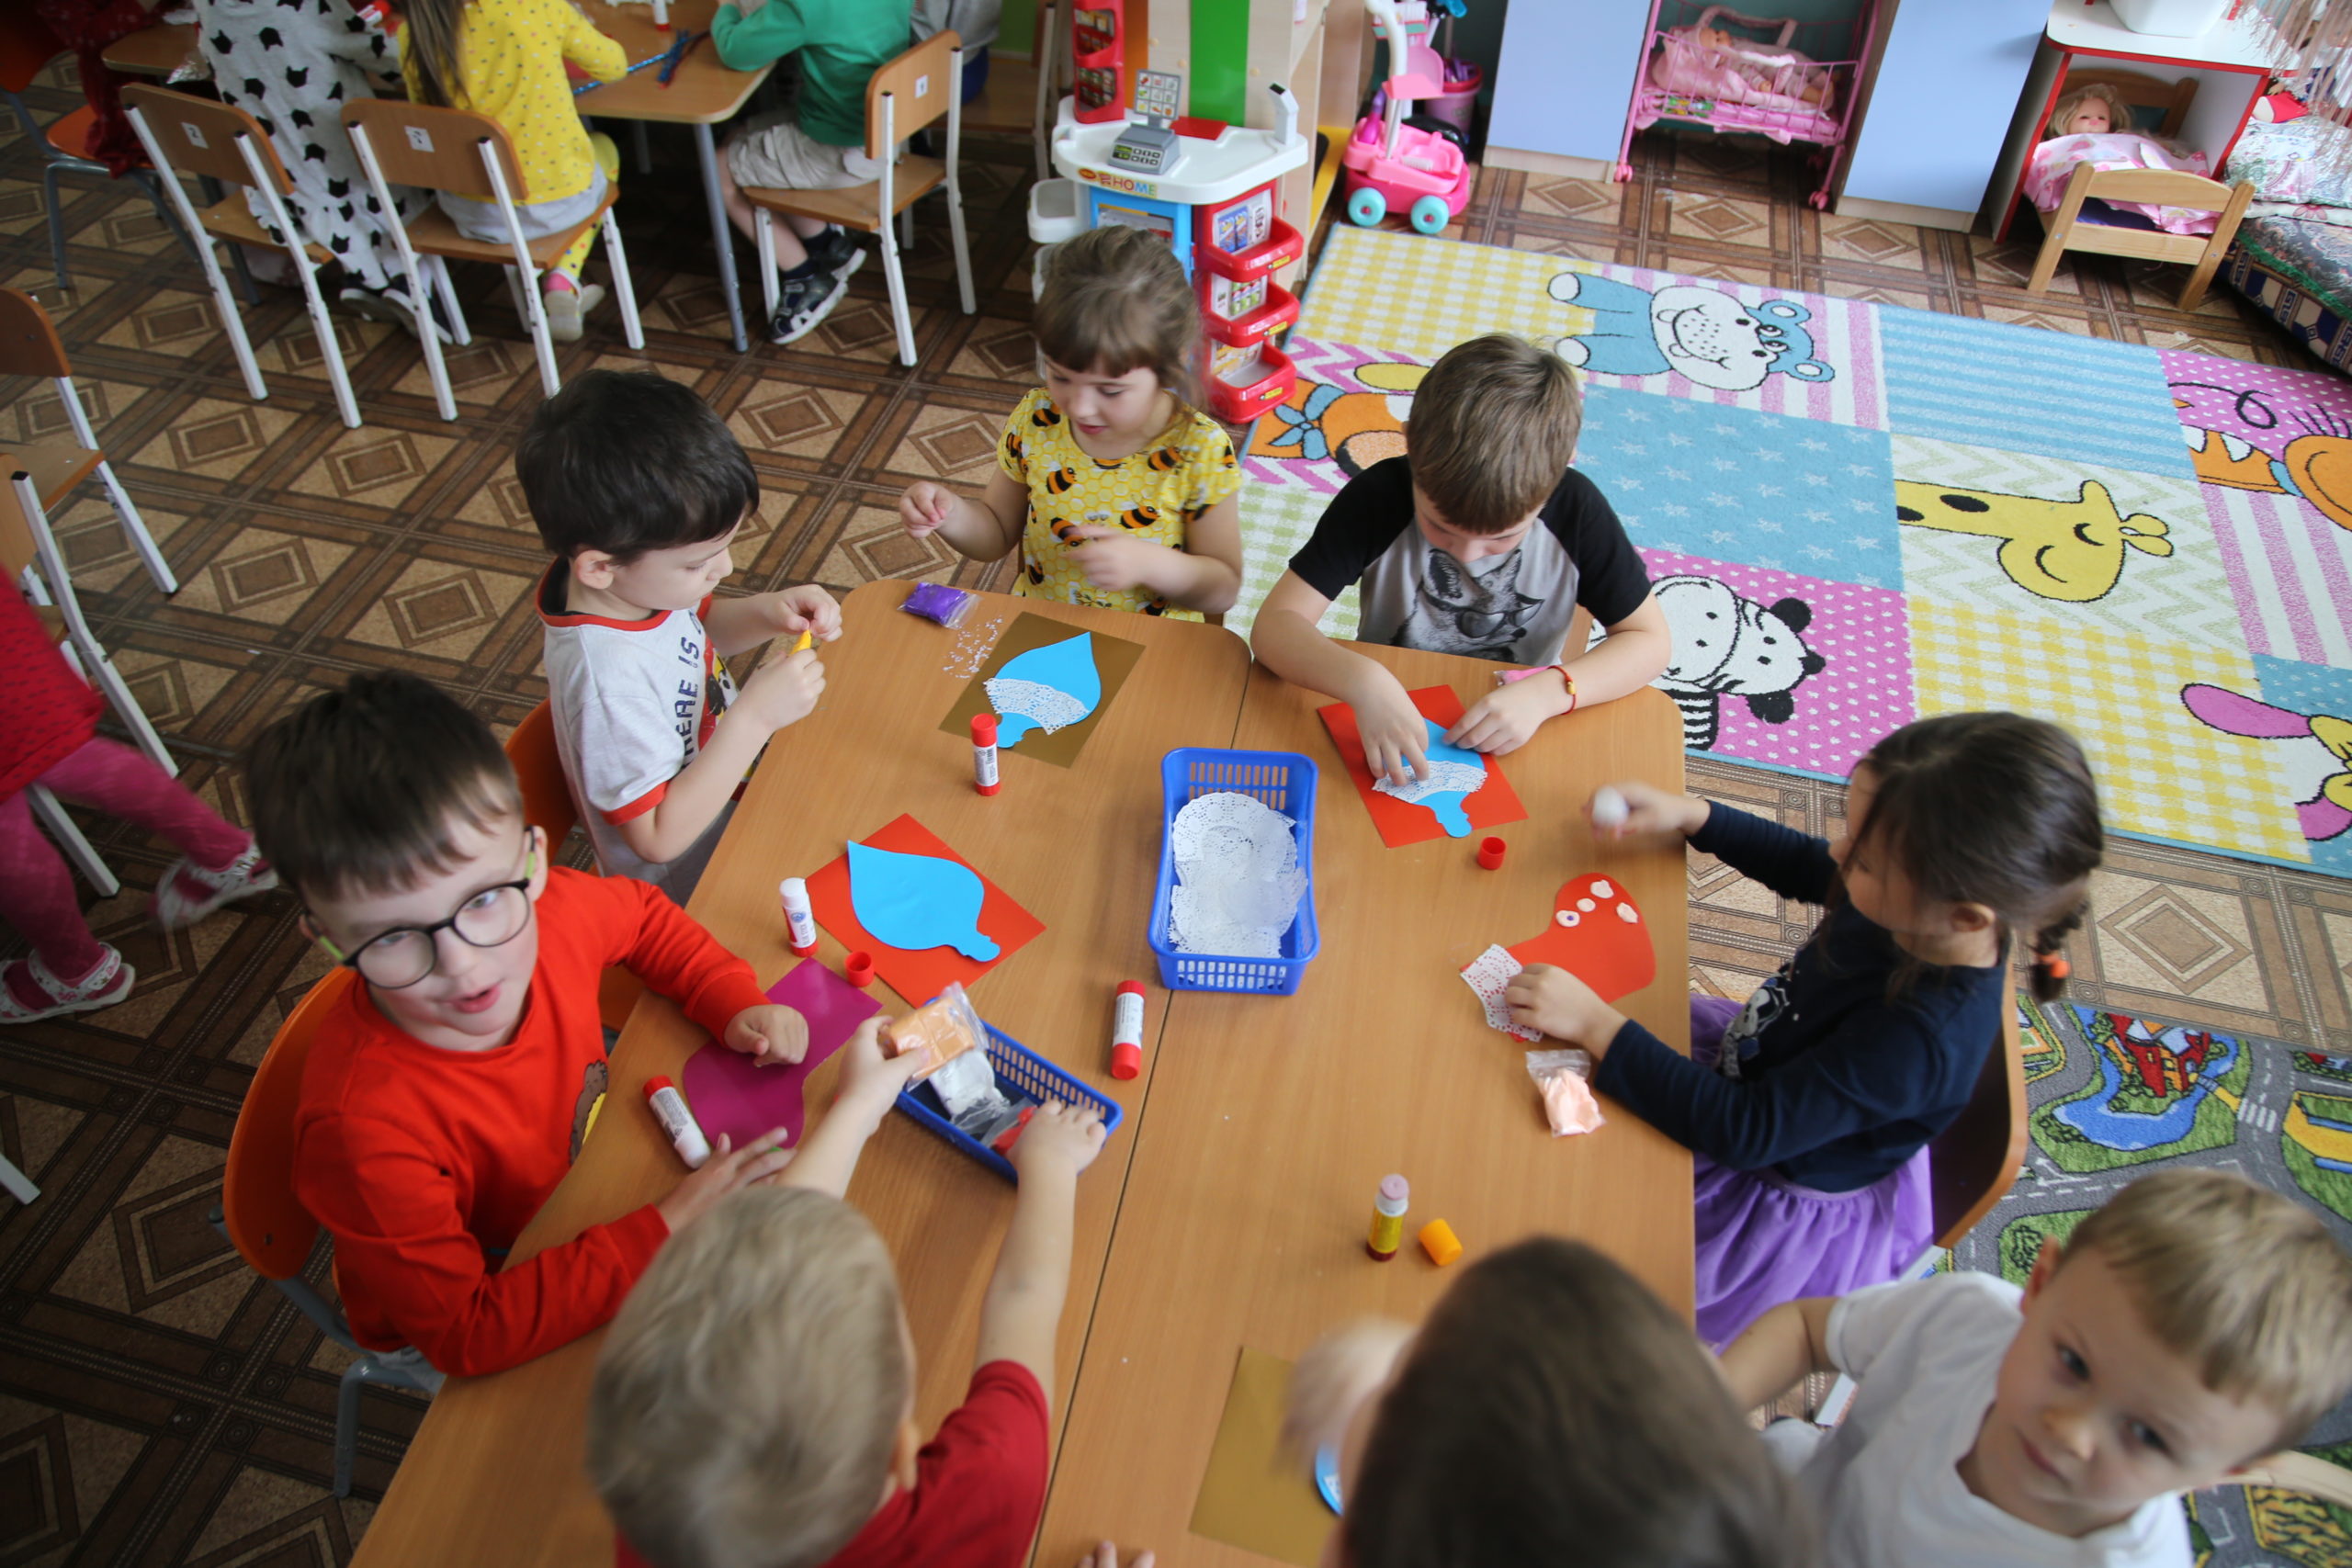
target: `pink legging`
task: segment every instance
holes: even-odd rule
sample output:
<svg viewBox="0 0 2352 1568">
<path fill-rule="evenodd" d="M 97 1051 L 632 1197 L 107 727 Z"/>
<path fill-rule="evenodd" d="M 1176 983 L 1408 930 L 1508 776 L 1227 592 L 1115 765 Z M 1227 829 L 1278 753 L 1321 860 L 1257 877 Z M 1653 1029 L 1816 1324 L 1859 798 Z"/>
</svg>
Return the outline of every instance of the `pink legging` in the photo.
<svg viewBox="0 0 2352 1568">
<path fill-rule="evenodd" d="M 165 839 L 209 870 L 227 867 L 252 843 L 250 834 L 224 820 L 147 756 L 111 739 L 93 739 L 35 781 L 60 797 L 105 810 Z M 28 941 L 50 972 L 63 981 L 79 980 L 99 964 L 105 953 L 83 919 L 68 865 L 36 824 L 28 795 L 21 791 L 0 802 L 0 915 Z"/>
</svg>

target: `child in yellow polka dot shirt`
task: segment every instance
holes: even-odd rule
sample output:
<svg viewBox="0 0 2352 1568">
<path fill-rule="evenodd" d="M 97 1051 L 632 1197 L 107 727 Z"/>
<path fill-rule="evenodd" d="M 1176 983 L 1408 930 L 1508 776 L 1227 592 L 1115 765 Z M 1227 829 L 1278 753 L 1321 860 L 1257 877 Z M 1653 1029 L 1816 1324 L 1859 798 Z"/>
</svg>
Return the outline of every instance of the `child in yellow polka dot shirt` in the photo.
<svg viewBox="0 0 2352 1568">
<path fill-rule="evenodd" d="M 977 502 L 929 480 L 910 485 L 899 504 L 902 522 L 918 540 L 934 533 L 970 559 L 993 560 L 1020 548 L 1015 593 L 1067 603 L 1193 619 L 1231 608 L 1240 583 L 1239 472 L 1230 441 L 1220 426 L 1187 403 L 1201 322 L 1192 290 L 1167 243 L 1138 230 L 1103 226 L 1056 247 L 1033 323 L 1046 384 L 1027 393 L 1008 422 L 998 449 L 999 470 Z"/>
<path fill-rule="evenodd" d="M 622 45 L 597 30 L 569 0 L 400 0 L 402 68 L 413 101 L 467 109 L 489 116 L 508 130 L 521 170 L 525 188 L 511 192 L 526 239 L 560 233 L 598 212 L 618 166 L 617 151 L 608 137 L 592 136 L 581 120 L 564 66 L 567 61 L 602 82 L 626 76 L 629 62 Z M 579 339 L 582 317 L 605 293 L 600 286 L 580 284 L 581 270 L 594 244 L 594 228 L 584 230 L 542 277 L 550 333 L 560 342 Z M 471 238 L 503 243 L 509 238 L 495 204 L 443 194 L 438 200 L 461 232 Z"/>
</svg>

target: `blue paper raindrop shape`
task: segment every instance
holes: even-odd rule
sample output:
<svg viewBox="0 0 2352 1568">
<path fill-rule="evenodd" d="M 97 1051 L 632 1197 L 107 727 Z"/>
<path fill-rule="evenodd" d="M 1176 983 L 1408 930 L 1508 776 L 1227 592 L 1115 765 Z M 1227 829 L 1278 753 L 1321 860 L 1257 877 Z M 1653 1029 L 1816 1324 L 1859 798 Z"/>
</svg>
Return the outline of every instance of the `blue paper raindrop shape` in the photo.
<svg viewBox="0 0 2352 1568">
<path fill-rule="evenodd" d="M 1030 649 L 1010 660 L 993 679 L 1028 682 L 1059 691 L 1082 705 L 1079 719 L 1092 714 L 1102 698 L 1101 680 L 1094 658 L 1091 634 L 1082 633 L 1073 637 Z M 1037 726 L 1037 716 L 1001 707 L 1001 728 L 998 745 L 1010 748 Z"/>
<path fill-rule="evenodd" d="M 985 897 L 985 886 L 976 873 L 959 863 L 934 856 L 897 852 L 854 841 L 847 843 L 853 908 L 859 924 L 878 942 L 910 952 L 946 946 L 977 962 L 989 962 L 1000 956 L 1000 946 L 977 928 Z"/>
<path fill-rule="evenodd" d="M 1468 791 L 1440 791 L 1407 803 L 1429 808 L 1450 837 L 1465 838 L 1472 829 L 1464 806 L 1468 794 L 1484 785 L 1487 761 L 1483 754 L 1444 742 L 1445 727 L 1424 718 L 1428 733 L 1427 758 L 1430 763 L 1451 762 L 1476 769 L 1481 776 L 1477 784 Z"/>
</svg>

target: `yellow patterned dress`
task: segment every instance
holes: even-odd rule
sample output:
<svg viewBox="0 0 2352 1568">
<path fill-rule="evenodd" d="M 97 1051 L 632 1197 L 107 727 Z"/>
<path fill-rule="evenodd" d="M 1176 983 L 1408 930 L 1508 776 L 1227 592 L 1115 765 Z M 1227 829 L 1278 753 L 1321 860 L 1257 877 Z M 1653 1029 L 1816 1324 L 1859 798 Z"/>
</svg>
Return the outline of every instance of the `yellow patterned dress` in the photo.
<svg viewBox="0 0 2352 1568">
<path fill-rule="evenodd" d="M 1057 526 L 1090 525 L 1118 527 L 1132 537 L 1182 549 L 1190 522 L 1241 488 L 1237 460 L 1226 432 L 1207 416 L 1184 407 L 1171 426 L 1136 453 L 1118 462 L 1102 462 L 1086 454 L 1044 388 L 1029 392 L 1008 421 L 997 453 L 1001 471 L 1025 489 L 1029 501 L 1015 593 L 1057 602 L 1199 620 L 1199 612 L 1171 607 L 1157 596 L 1136 590 L 1113 591 L 1092 587 L 1070 558 L 1070 547 L 1056 536 Z"/>
</svg>

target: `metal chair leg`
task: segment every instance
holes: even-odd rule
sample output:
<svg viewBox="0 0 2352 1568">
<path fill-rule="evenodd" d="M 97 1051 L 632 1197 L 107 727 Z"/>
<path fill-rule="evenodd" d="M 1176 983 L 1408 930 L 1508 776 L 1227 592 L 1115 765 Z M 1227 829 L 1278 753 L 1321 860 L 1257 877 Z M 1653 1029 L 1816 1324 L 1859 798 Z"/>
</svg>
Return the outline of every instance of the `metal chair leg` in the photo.
<svg viewBox="0 0 2352 1568">
<path fill-rule="evenodd" d="M 62 171 L 54 164 L 45 166 L 43 177 L 45 199 L 56 275 L 60 290 L 66 290 L 71 287 L 68 270 L 66 241 L 62 214 L 62 200 L 58 180 Z"/>
<path fill-rule="evenodd" d="M 28 1205 L 40 1196 L 40 1189 L 5 1156 L 0 1156 L 0 1189 L 4 1189 L 23 1204 Z"/>
<path fill-rule="evenodd" d="M 33 813 L 68 860 L 104 898 L 112 897 L 120 892 L 120 884 L 71 818 L 50 792 L 35 784 L 27 787 L 27 797 Z"/>
</svg>

